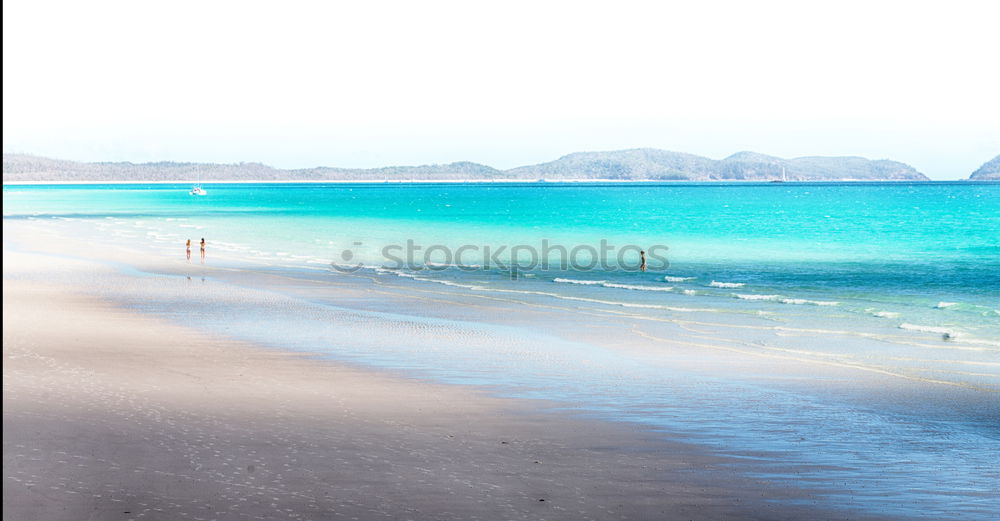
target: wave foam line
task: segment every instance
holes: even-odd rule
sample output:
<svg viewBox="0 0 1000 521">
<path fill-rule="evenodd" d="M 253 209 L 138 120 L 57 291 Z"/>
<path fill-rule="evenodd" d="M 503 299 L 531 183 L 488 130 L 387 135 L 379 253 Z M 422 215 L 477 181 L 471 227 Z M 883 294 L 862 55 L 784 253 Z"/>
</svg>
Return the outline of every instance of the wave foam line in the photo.
<svg viewBox="0 0 1000 521">
<path fill-rule="evenodd" d="M 907 323 L 903 323 L 898 326 L 900 329 L 940 334 L 949 336 L 950 337 L 954 337 L 958 336 L 957 333 L 950 329 L 944 327 L 920 325 Z"/>
<path fill-rule="evenodd" d="M 578 279 L 558 278 L 554 278 L 552 282 L 561 283 L 565 283 L 581 285 L 602 285 L 607 283 L 603 280 L 582 280 Z"/>
<path fill-rule="evenodd" d="M 797 305 L 831 306 L 835 306 L 839 305 L 839 302 L 833 301 L 818 301 L 794 298 L 785 298 L 779 295 L 736 294 L 735 294 L 734 297 L 742 300 L 759 301 L 776 301 L 784 304 Z"/>
<path fill-rule="evenodd" d="M 778 301 L 782 297 L 779 295 L 764 295 L 742 294 L 734 294 L 734 297 L 742 300 L 761 301 Z"/>
<path fill-rule="evenodd" d="M 958 332 L 954 330 L 943 327 L 918 325 L 914 324 L 904 323 L 899 326 L 900 329 L 940 334 L 951 340 L 958 340 L 963 343 L 983 346 L 1000 347 L 1000 342 L 987 339 L 971 337 L 967 334 Z"/>
<path fill-rule="evenodd" d="M 722 288 L 740 288 L 745 286 L 745 283 L 719 282 L 714 280 L 710 282 L 709 286 L 713 287 Z"/>
<path fill-rule="evenodd" d="M 644 304 L 609 301 L 579 297 L 573 297 L 556 294 L 548 294 L 537 292 L 539 294 L 544 294 L 559 299 L 592 303 L 630 308 L 649 309 L 655 309 L 682 312 L 721 312 L 721 310 L 678 307 L 650 304 Z M 512 290 L 496 290 L 499 291 L 514 291 Z"/>
<path fill-rule="evenodd" d="M 549 292 L 526 290 L 518 290 L 494 288 L 478 285 L 469 285 L 437 279 L 432 279 L 401 272 L 392 272 L 399 276 L 422 282 L 431 282 L 474 291 L 543 296 L 557 299 L 619 307 L 643 309 L 652 309 L 679 312 L 724 312 L 723 310 L 706 308 L 692 308 L 661 305 L 623 302 L 571 296 Z"/>
<path fill-rule="evenodd" d="M 605 283 L 601 286 L 608 288 L 612 288 L 643 291 L 672 291 L 674 288 L 670 286 L 649 286 L 635 285 L 612 283 Z"/>
<path fill-rule="evenodd" d="M 780 301 L 785 304 L 805 305 L 826 306 L 836 306 L 840 304 L 839 302 L 835 301 L 818 301 L 803 299 L 799 299 L 785 298 Z"/>
</svg>

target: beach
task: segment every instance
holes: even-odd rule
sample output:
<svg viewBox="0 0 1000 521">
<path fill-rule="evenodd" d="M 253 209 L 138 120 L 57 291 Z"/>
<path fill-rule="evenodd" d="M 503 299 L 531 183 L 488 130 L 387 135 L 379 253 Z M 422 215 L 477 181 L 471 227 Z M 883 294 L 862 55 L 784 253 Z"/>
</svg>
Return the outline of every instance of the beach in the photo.
<svg viewBox="0 0 1000 521">
<path fill-rule="evenodd" d="M 48 254 L 4 251 L 4 519 L 26 519 L 794 519 L 813 516 L 820 510 L 767 502 L 769 496 L 808 502 L 809 492 L 769 488 L 724 469 L 718 457 L 634 425 L 587 420 L 538 403 L 497 398 L 469 388 L 434 384 L 231 340 L 130 310 L 87 293 L 86 287 L 24 279 L 52 279 L 59 272 L 81 277 L 98 276 L 109 267 L 65 256 L 66 249 L 47 242 Z"/>
<path fill-rule="evenodd" d="M 436 198 L 441 215 L 464 211 L 465 201 L 438 188 L 251 188 L 210 188 L 211 207 L 168 188 L 93 189 L 5 187 L 4 252 L 4 344 L 5 518 L 79 519 L 79 512 L 95 512 L 91 518 L 312 519 L 990 519 L 997 511 L 998 361 L 990 287 L 941 285 L 917 264 L 907 275 L 871 262 L 871 289 L 824 281 L 801 267 L 821 262 L 855 285 L 861 275 L 817 258 L 754 272 L 754 265 L 697 269 L 676 262 L 665 274 L 527 270 L 515 277 L 499 270 L 332 268 L 328 263 L 342 243 L 327 244 L 328 230 L 358 230 L 337 215 L 296 215 L 302 193 L 379 205 L 402 200 L 408 216 L 366 220 L 366 242 L 394 226 L 415 233 L 451 234 L 415 196 Z M 208 259 L 184 259 L 183 238 L 208 236 Z M 462 226 L 485 242 L 514 233 L 464 221 Z M 737 188 L 683 188 L 718 197 Z M 919 294 L 904 288 L 920 276 L 927 281 Z M 107 207 L 104 198 L 122 198 L 129 207 Z M 606 198 L 629 193 L 592 188 Z"/>
<path fill-rule="evenodd" d="M 1000 521 L 1000 109 L 994 90 L 998 2 L 908 3 L 679 2 L 480 4 L 461 2 L 129 3 L 6 1 L 4 5 L 3 302 L 3 521 Z"/>
</svg>

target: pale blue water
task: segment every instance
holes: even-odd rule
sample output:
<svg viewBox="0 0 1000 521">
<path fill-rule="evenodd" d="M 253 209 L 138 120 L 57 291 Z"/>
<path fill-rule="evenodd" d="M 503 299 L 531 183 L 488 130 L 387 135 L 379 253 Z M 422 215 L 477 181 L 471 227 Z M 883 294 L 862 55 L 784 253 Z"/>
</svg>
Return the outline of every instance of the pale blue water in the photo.
<svg viewBox="0 0 1000 521">
<path fill-rule="evenodd" d="M 4 187 L 4 216 L 58 216 L 97 219 L 111 217 L 171 241 L 207 236 L 214 251 L 229 250 L 269 264 L 324 266 L 330 262 L 396 267 L 396 263 L 380 254 L 385 245 L 422 245 L 415 263 L 456 261 L 439 248 L 426 258 L 423 250 L 441 244 L 453 252 L 464 244 L 463 264 L 482 266 L 488 259 L 483 247 L 508 247 L 497 259 L 510 264 L 510 247 L 523 244 L 541 252 L 544 240 L 569 250 L 578 245 L 598 247 L 602 238 L 612 245 L 665 246 L 669 268 L 646 273 L 593 271 L 585 274 L 535 269 L 537 280 L 578 278 L 633 285 L 674 286 L 674 293 L 656 295 L 661 299 L 692 291 L 709 298 L 770 298 L 772 302 L 837 302 L 835 311 L 857 313 L 863 321 L 880 312 L 895 324 L 951 331 L 969 338 L 1000 339 L 1000 185 L 961 182 L 953 183 L 753 184 L 579 185 L 211 185 L 208 197 L 190 197 L 186 187 L 169 185 Z M 621 288 L 588 287 L 594 297 L 623 297 Z M 463 274 L 423 271 L 424 276 L 436 278 Z M 631 250 L 622 259 L 634 267 L 638 256 Z M 634 290 L 626 299 L 653 299 Z M 590 256 L 583 249 L 576 257 L 585 266 Z M 529 264 L 532 255 L 521 253 L 518 260 Z M 746 301 L 756 309 L 769 301 Z M 558 251 L 548 256 L 558 268 Z M 666 282 L 663 276 L 692 279 Z M 344 261 L 343 251 L 352 250 L 350 260 Z M 689 297 L 684 305 L 702 305 Z M 716 285 L 744 284 L 740 287 L 712 287 Z"/>
<path fill-rule="evenodd" d="M 304 280 L 325 281 L 331 261 L 361 268 L 349 276 L 404 288 L 431 288 L 454 296 L 489 295 L 533 305 L 559 304 L 602 313 L 626 312 L 643 320 L 677 319 L 735 336 L 746 328 L 756 336 L 732 345 L 876 371 L 946 390 L 895 396 L 870 396 L 868 390 L 830 392 L 807 380 L 777 383 L 682 370 L 653 355 L 613 352 L 593 345 L 492 325 L 489 316 L 458 324 L 479 334 L 536 337 L 544 358 L 492 338 L 451 349 L 415 336 L 406 344 L 377 343 L 363 326 L 324 329 L 321 313 L 343 312 L 342 303 L 288 289 L 289 303 L 276 311 L 206 304 L 184 318 L 259 342 L 317 351 L 358 363 L 398 369 L 443 381 L 493 386 L 506 394 L 557 399 L 603 417 L 641 422 L 688 435 L 725 453 L 779 462 L 762 478 L 796 480 L 825 491 L 843 506 L 837 483 L 852 483 L 851 502 L 868 511 L 908 517 L 988 519 L 1000 509 L 1000 417 L 1000 184 L 958 183 L 703 184 L 627 185 L 206 185 L 208 197 L 188 196 L 186 185 L 4 187 L 4 219 L 70 220 L 97 235 L 153 247 L 166 255 L 183 254 L 183 239 L 207 237 L 212 260 L 222 256 L 235 265 L 258 266 Z M 550 250 L 551 269 L 499 267 L 485 263 L 509 262 L 512 246 L 599 246 L 602 239 L 613 245 L 666 246 L 667 268 L 652 264 L 647 272 L 624 271 L 613 254 L 607 269 L 559 269 L 557 250 Z M 409 242 L 437 251 L 402 270 L 382 254 L 383 247 Z M 455 322 L 430 308 L 394 313 L 433 326 Z M 688 334 L 651 321 L 644 334 L 661 337 Z M 822 473 L 789 475 L 790 463 L 824 465 Z M 446 254 L 467 245 L 463 262 L 477 269 L 460 270 Z M 355 310 L 361 323 L 384 321 L 384 311 Z M 131 298 L 157 313 L 177 313 L 150 300 Z M 323 334 L 341 339 L 333 348 L 316 340 Z M 482 253 L 486 246 L 506 252 L 489 260 Z M 620 261 L 633 266 L 638 256 L 631 250 Z M 522 249 L 521 264 L 532 260 Z"/>
</svg>

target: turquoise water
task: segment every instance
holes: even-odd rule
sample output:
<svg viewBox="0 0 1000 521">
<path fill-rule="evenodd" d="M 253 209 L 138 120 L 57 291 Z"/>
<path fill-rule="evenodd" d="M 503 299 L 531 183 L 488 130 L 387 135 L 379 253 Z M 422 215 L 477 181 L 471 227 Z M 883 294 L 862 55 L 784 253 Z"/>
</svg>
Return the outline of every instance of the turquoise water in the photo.
<svg viewBox="0 0 1000 521">
<path fill-rule="evenodd" d="M 949 332 L 972 339 L 1000 340 L 1000 185 L 961 183 L 813 184 L 521 185 L 210 185 L 208 197 L 190 197 L 186 187 L 165 185 L 4 187 L 4 216 L 56 216 L 96 219 L 111 217 L 126 225 L 136 225 L 166 242 L 207 236 L 213 252 L 233 252 L 268 264 L 324 266 L 333 261 L 345 266 L 398 267 L 408 240 L 421 247 L 407 267 L 456 263 L 453 253 L 465 244 L 460 264 L 503 272 L 514 262 L 510 249 L 522 244 L 517 260 L 537 279 L 600 280 L 610 284 L 674 287 L 667 299 L 679 295 L 740 299 L 755 307 L 772 303 L 834 303 L 830 307 L 938 333 Z M 670 248 L 655 250 L 670 263 L 665 269 L 651 258 L 649 272 L 595 269 L 572 273 L 559 269 L 561 260 L 574 260 L 585 269 L 602 240 L 617 248 L 608 255 L 607 268 L 635 267 L 639 259 L 634 247 L 617 256 L 623 246 Z M 441 278 L 482 275 L 483 269 L 470 272 L 421 270 L 424 277 Z M 548 271 L 532 267 L 532 250 L 551 261 Z M 623 289 L 593 286 L 588 290 L 595 296 L 619 295 Z M 386 245 L 398 245 L 389 258 L 382 254 Z"/>
<path fill-rule="evenodd" d="M 995 269 L 1000 252 L 1000 186 L 964 182 L 905 184 L 764 184 L 547 186 L 443 185 L 217 185 L 204 197 L 189 196 L 185 187 L 164 185 L 4 187 L 4 215 L 54 215 L 92 217 L 184 218 L 217 227 L 213 232 L 245 235 L 253 244 L 282 248 L 324 240 L 348 246 L 354 241 L 421 239 L 424 244 L 527 244 L 545 238 L 569 244 L 595 244 L 601 237 L 617 244 L 669 245 L 673 263 L 734 263 L 765 264 L 806 261 L 839 262 L 878 268 L 880 264 L 903 263 L 925 268 L 935 265 L 947 276 L 935 277 L 935 283 L 980 288 L 969 279 L 980 261 Z"/>
<path fill-rule="evenodd" d="M 914 183 L 582 185 L 569 184 L 367 185 L 206 185 L 207 197 L 190 197 L 187 186 L 4 186 L 4 219 L 50 223 L 92 241 L 112 240 L 170 258 L 183 256 L 183 240 L 207 238 L 210 265 L 255 267 L 293 281 L 254 302 L 207 294 L 183 310 L 148 288 L 124 290 L 118 298 L 145 309 L 252 341 L 322 353 L 361 364 L 396 369 L 447 382 L 492 386 L 509 395 L 559 400 L 599 416 L 654 425 L 738 457 L 755 460 L 761 479 L 800 484 L 826 492 L 835 504 L 898 517 L 989 519 L 998 510 L 1000 429 L 1000 183 Z M 657 339 L 682 340 L 724 349 L 704 358 L 725 364 L 725 353 L 777 356 L 894 379 L 916 387 L 845 383 L 820 373 L 770 374 L 766 364 L 734 372 L 698 367 L 684 355 L 631 346 L 658 346 Z M 550 248 L 547 270 L 523 248 L 512 270 L 511 247 L 577 246 L 582 265 L 590 258 L 581 246 L 599 247 L 602 240 L 614 246 L 606 267 L 561 267 L 558 251 Z M 651 261 L 646 272 L 636 271 L 637 251 L 616 254 L 624 246 L 666 246 L 667 267 Z M 386 246 L 405 246 L 408 240 L 424 248 L 411 265 L 401 266 L 381 253 Z M 378 284 L 380 299 L 341 297 L 341 280 Z M 239 285 L 239 275 L 216 275 L 220 283 Z M 500 303 L 481 311 L 480 295 Z M 467 245 L 461 263 L 447 256 Z M 438 307 L 409 298 L 431 295 Z M 457 338 L 427 331 L 462 331 Z M 495 259 L 481 253 L 507 248 Z M 547 313 L 531 323 L 532 310 Z M 819 466 L 811 472 L 794 465 Z"/>
</svg>

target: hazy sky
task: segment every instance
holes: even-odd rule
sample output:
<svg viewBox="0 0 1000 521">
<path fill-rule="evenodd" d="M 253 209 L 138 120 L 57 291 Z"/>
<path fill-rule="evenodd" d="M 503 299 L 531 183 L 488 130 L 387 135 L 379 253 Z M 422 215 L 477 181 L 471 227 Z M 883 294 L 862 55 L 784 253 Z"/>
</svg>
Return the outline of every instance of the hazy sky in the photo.
<svg viewBox="0 0 1000 521">
<path fill-rule="evenodd" d="M 3 4 L 3 150 L 82 160 L 258 161 L 281 167 L 331 166 L 362 167 L 471 160 L 502 168 L 551 160 L 571 151 L 655 147 L 720 158 L 742 149 L 787 157 L 807 155 L 856 155 L 905 161 L 937 180 L 963 177 L 1000 152 L 999 2 L 809 1 L 649 2 L 416 2 L 412 1 L 304 2 L 141 2 L 5 0 Z"/>
</svg>

